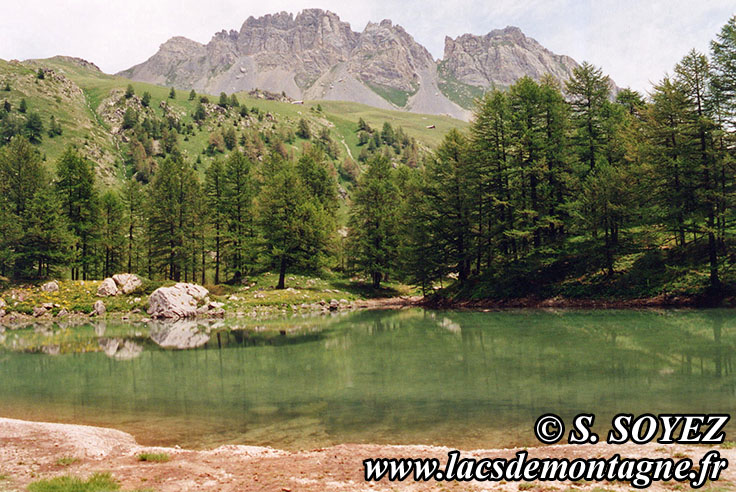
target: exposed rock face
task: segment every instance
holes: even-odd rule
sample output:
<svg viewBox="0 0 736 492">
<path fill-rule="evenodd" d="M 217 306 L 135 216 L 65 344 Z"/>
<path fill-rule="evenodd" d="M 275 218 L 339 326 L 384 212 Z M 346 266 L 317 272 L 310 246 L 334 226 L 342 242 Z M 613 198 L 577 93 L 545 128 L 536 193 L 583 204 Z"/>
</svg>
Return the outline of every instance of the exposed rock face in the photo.
<svg viewBox="0 0 736 492">
<path fill-rule="evenodd" d="M 175 37 L 160 46 L 159 52 L 144 63 L 120 73 L 127 77 L 187 89 L 192 88 L 216 93 L 221 91 L 230 92 L 259 88 L 279 92 L 283 91 L 293 97 L 300 97 L 302 89 L 308 87 L 322 74 L 338 63 L 346 60 L 357 41 L 357 34 L 352 31 L 349 24 L 341 21 L 337 15 L 317 9 L 308 9 L 295 16 L 285 12 L 246 20 L 239 31 L 221 31 L 206 45 L 181 37 Z"/>
<path fill-rule="evenodd" d="M 133 292 L 142 285 L 142 281 L 138 276 L 134 274 L 125 273 L 123 274 L 119 274 L 113 275 L 112 279 L 115 283 L 118 288 L 123 294 L 127 295 Z"/>
<path fill-rule="evenodd" d="M 398 108 L 413 111 L 467 118 L 470 113 L 452 101 L 460 101 L 448 92 L 444 83 L 446 79 L 483 89 L 495 86 L 506 86 L 525 75 L 538 79 L 547 72 L 559 80 L 566 80 L 577 63 L 571 58 L 554 54 L 514 27 L 492 31 L 484 36 L 466 34 L 455 39 L 446 38 L 444 60 L 437 61 L 401 27 L 388 20 L 368 24 L 361 33 L 355 32 L 334 13 L 317 9 L 307 9 L 295 16 L 284 12 L 246 20 L 239 31 L 220 31 L 206 45 L 181 37 L 170 38 L 150 60 L 119 73 L 129 78 L 186 89 L 195 89 L 215 94 L 260 89 L 286 94 L 293 98 L 349 100 L 386 108 Z"/>
<path fill-rule="evenodd" d="M 41 290 L 45 292 L 50 292 L 48 293 L 56 292 L 59 290 L 59 286 L 57 282 L 54 280 L 51 281 L 46 283 L 42 285 Z"/>
<path fill-rule="evenodd" d="M 369 23 L 361 35 L 348 64 L 348 70 L 365 82 L 414 93 L 421 82 L 421 73 L 434 66 L 434 60 L 428 51 L 414 40 L 401 26 L 394 26 L 390 20 L 384 20 L 379 23 Z"/>
<path fill-rule="evenodd" d="M 508 86 L 525 75 L 538 81 L 543 75 L 548 74 L 561 81 L 567 80 L 572 75 L 572 71 L 578 64 L 570 57 L 553 53 L 542 46 L 534 39 L 526 37 L 518 27 L 507 27 L 504 29 L 494 30 L 483 36 L 465 34 L 455 39 L 445 37 L 445 49 L 442 64 L 447 73 L 459 81 L 470 85 L 487 88 L 493 86 Z"/>
<path fill-rule="evenodd" d="M 115 282 L 112 278 L 105 278 L 101 283 L 97 291 L 97 296 L 101 297 L 105 297 L 114 296 L 118 294 L 118 290 L 117 286 Z"/>
<path fill-rule="evenodd" d="M 295 73 L 295 81 L 298 86 L 303 88 L 307 87 L 322 74 L 336 64 L 347 60 L 358 39 L 358 34 L 353 32 L 349 24 L 341 21 L 336 14 L 316 9 L 307 9 L 298 14 L 295 18 L 290 14 L 284 12 L 259 18 L 250 17 L 242 26 L 240 32 L 234 35 L 238 53 L 252 57 L 259 70 L 269 70 L 287 69 Z"/>
<path fill-rule="evenodd" d="M 193 284 L 183 283 L 179 283 L 171 287 L 161 287 L 155 290 L 149 297 L 149 303 L 148 314 L 155 318 L 182 318 L 193 317 L 197 315 L 197 301 L 203 299 L 208 295 L 208 291 L 204 287 Z"/>
</svg>

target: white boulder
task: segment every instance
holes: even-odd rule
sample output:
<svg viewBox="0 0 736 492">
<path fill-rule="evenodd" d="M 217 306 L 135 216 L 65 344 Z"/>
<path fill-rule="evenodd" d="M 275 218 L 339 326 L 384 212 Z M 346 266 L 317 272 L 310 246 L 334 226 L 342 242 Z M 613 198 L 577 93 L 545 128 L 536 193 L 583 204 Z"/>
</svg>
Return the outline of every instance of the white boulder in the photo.
<svg viewBox="0 0 736 492">
<path fill-rule="evenodd" d="M 204 287 L 194 284 L 178 283 L 171 287 L 161 287 L 155 290 L 149 297 L 149 303 L 148 314 L 155 318 L 182 318 L 193 317 L 197 315 L 197 301 L 203 299 L 208 295 L 208 291 Z"/>
<path fill-rule="evenodd" d="M 50 292 L 55 292 L 59 291 L 59 286 L 57 282 L 58 281 L 53 280 L 51 281 L 46 283 L 42 285 L 41 289 L 42 291 L 52 293 Z"/>
<path fill-rule="evenodd" d="M 188 294 L 197 300 L 201 300 L 208 296 L 209 292 L 205 287 L 196 284 L 188 283 L 178 283 L 173 287 L 183 290 Z"/>
<path fill-rule="evenodd" d="M 100 316 L 106 313 L 106 308 L 104 304 L 101 300 L 99 300 L 94 303 L 93 307 L 93 311 L 91 314 L 96 316 Z"/>
<path fill-rule="evenodd" d="M 115 282 L 112 278 L 107 278 L 102 281 L 97 291 L 97 296 L 101 297 L 105 297 L 114 296 L 118 294 L 118 290 L 117 286 Z"/>
<path fill-rule="evenodd" d="M 123 294 L 127 295 L 131 293 L 135 290 L 142 285 L 142 281 L 137 275 L 128 273 L 119 274 L 113 275 L 112 279 L 115 283 L 118 288 Z"/>
</svg>

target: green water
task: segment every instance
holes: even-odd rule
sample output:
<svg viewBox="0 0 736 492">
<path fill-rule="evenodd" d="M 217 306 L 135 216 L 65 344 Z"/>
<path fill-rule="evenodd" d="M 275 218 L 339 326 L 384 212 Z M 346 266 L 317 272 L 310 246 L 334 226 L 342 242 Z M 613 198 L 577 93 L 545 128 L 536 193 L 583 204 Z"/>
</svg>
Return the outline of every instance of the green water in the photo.
<svg viewBox="0 0 736 492">
<path fill-rule="evenodd" d="M 416 309 L 397 311 L 363 311 L 341 316 L 291 319 L 268 325 L 234 320 L 213 325 L 169 327 L 114 323 L 78 326 L 37 326 L 0 333 L 0 416 L 110 426 L 133 433 L 141 443 L 201 447 L 230 443 L 264 445 L 294 449 L 348 442 L 421 443 L 463 447 L 496 447 L 534 444 L 532 426 L 538 415 L 552 411 L 568 418 L 580 412 L 592 412 L 605 421 L 618 412 L 731 412 L 736 404 L 736 380 L 732 365 L 736 336 L 736 314 L 732 311 L 576 311 L 434 312 Z M 201 345 L 187 350 L 161 348 L 175 338 L 162 336 L 162 330 L 173 330 L 183 345 Z M 735 439 L 736 428 L 731 428 L 726 439 Z"/>
</svg>

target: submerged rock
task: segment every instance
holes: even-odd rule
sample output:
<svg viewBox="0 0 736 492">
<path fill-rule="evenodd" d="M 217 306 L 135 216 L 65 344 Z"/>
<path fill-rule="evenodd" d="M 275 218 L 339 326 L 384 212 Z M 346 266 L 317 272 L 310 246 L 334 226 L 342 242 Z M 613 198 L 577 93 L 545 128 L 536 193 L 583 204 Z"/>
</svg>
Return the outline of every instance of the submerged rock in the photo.
<svg viewBox="0 0 736 492">
<path fill-rule="evenodd" d="M 171 287 L 161 287 L 155 290 L 149 297 L 149 303 L 148 314 L 155 318 L 182 318 L 193 317 L 197 315 L 197 301 L 205 298 L 208 294 L 207 288 L 194 284 L 182 283 L 178 283 Z"/>
</svg>

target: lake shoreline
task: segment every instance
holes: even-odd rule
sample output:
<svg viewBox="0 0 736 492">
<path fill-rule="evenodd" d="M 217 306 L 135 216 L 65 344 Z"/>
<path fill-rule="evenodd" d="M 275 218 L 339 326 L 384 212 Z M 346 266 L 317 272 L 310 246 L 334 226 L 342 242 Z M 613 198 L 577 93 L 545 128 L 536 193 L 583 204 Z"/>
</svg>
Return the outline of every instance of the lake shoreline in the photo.
<svg viewBox="0 0 736 492">
<path fill-rule="evenodd" d="M 139 310 L 129 311 L 109 311 L 102 315 L 88 314 L 81 312 L 71 312 L 62 316 L 53 316 L 49 314 L 38 316 L 17 312 L 8 312 L 0 317 L 0 327 L 11 330 L 26 326 L 30 323 L 50 323 L 62 321 L 66 322 L 79 323 L 96 320 L 116 320 L 134 323 L 159 322 L 174 322 L 182 320 L 236 319 L 244 316 L 244 312 L 232 311 L 226 311 L 221 315 L 212 315 L 204 314 L 189 318 L 152 319 L 148 314 Z M 337 310 L 331 310 L 318 303 L 312 304 L 299 312 L 302 314 L 321 314 L 325 315 L 335 311 L 362 310 L 400 309 L 410 307 L 420 307 L 424 299 L 420 296 L 397 296 L 396 297 L 357 299 L 346 305 L 340 304 Z M 267 310 L 272 306 L 264 305 L 255 308 L 264 308 L 265 312 L 256 320 L 276 319 L 286 316 L 282 311 Z"/>
<path fill-rule="evenodd" d="M 446 309 L 478 311 L 510 309 L 586 309 L 593 310 L 626 309 L 685 308 L 696 309 L 736 307 L 736 299 L 732 298 L 721 299 L 717 301 L 705 297 L 660 295 L 654 297 L 622 299 L 587 298 L 570 298 L 560 297 L 544 298 L 532 297 L 497 299 L 452 299 L 436 295 L 425 298 L 416 305 L 427 308 L 442 310 Z"/>
<path fill-rule="evenodd" d="M 163 492 L 186 490 L 209 491 L 255 491 L 259 490 L 292 491 L 350 491 L 366 490 L 363 474 L 362 459 L 374 457 L 399 458 L 438 458 L 443 464 L 452 448 L 440 446 L 406 445 L 345 444 L 303 451 L 285 451 L 267 447 L 227 445 L 213 449 L 196 451 L 173 447 L 149 447 L 139 445 L 133 436 L 115 429 L 68 424 L 60 424 L 0 418 L 0 466 L 4 479 L 0 484 L 14 488 L 23 488 L 33 481 L 64 475 L 87 477 L 93 473 L 108 472 L 127 490 L 134 488 L 151 488 Z M 709 448 L 696 446 L 672 445 L 662 446 L 655 442 L 644 445 L 559 445 L 526 449 L 532 457 L 579 458 L 619 454 L 623 457 L 689 457 L 696 462 Z M 436 490 L 437 482 L 384 482 L 375 484 L 375 490 L 382 490 L 389 485 L 400 490 Z M 519 449 L 465 450 L 462 457 L 481 458 L 512 458 Z M 626 484 L 586 482 L 576 482 L 576 490 L 593 490 L 603 485 L 608 490 L 629 490 Z M 165 462 L 143 462 L 137 457 L 143 453 L 158 453 L 169 457 Z M 535 484 L 547 490 L 565 490 L 571 483 L 548 482 Z M 493 483 L 494 490 L 517 491 L 519 483 Z M 727 469 L 722 476 L 723 484 L 736 481 L 736 470 Z M 736 450 L 719 448 L 721 455 L 733 462 L 736 458 Z M 671 490 L 671 485 L 655 484 L 647 490 L 659 491 Z M 478 488 L 489 484 L 467 483 Z"/>
</svg>

